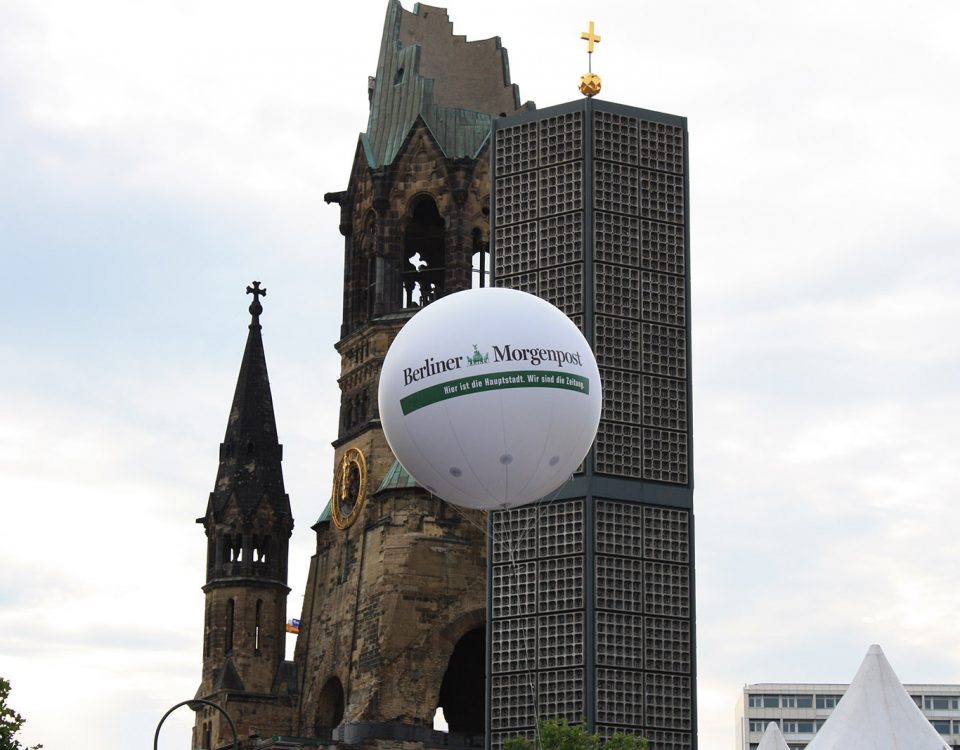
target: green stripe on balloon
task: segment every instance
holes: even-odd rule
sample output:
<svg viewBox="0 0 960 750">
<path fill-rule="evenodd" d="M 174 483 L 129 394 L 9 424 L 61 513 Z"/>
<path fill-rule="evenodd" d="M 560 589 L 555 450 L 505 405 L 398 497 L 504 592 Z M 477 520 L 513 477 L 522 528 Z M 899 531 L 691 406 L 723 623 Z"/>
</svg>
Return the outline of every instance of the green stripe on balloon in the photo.
<svg viewBox="0 0 960 750">
<path fill-rule="evenodd" d="M 487 391 L 514 388 L 557 388 L 589 394 L 589 379 L 583 376 L 555 371 L 527 370 L 494 373 L 489 375 L 456 379 L 428 387 L 401 399 L 400 404 L 404 416 L 431 404 L 465 395 Z"/>
</svg>

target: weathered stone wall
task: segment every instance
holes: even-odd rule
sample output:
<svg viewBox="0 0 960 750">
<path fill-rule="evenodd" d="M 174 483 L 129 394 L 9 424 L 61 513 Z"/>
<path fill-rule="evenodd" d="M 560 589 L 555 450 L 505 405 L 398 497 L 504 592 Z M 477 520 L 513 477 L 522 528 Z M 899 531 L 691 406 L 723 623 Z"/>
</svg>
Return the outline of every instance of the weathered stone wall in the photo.
<svg viewBox="0 0 960 750">
<path fill-rule="evenodd" d="M 443 677 L 457 639 L 484 622 L 486 562 L 482 512 L 471 512 L 469 518 L 420 489 L 384 492 L 368 500 L 361 519 L 345 531 L 327 523 L 318 532 L 318 550 L 313 560 L 301 628 L 303 647 L 298 643 L 296 658 L 306 676 L 302 699 L 301 732 L 313 732 L 313 717 L 325 711 L 318 696 L 329 679 L 337 676 L 346 691 L 344 722 L 392 722 L 431 727 Z"/>
<path fill-rule="evenodd" d="M 261 744 L 262 739 L 277 736 L 291 736 L 294 732 L 295 699 L 284 696 L 250 696 L 238 693 L 224 692 L 210 698 L 223 707 L 234 721 L 242 750 L 247 750 Z M 203 706 L 197 711 L 192 748 L 233 748 L 233 734 L 229 725 L 220 712 L 211 707 Z M 210 724 L 210 745 L 206 744 L 205 727 Z"/>
<path fill-rule="evenodd" d="M 239 584 L 219 588 L 216 596 L 208 598 L 209 615 L 206 635 L 210 641 L 210 653 L 218 653 L 230 658 L 242 680 L 244 690 L 265 694 L 271 691 L 279 663 L 284 659 L 287 588 L 275 586 L 260 588 Z M 215 681 L 225 659 L 205 659 L 201 697 L 216 691 Z M 233 601 L 233 647 L 228 649 L 228 604 Z M 258 601 L 260 613 L 259 629 L 256 621 Z"/>
</svg>

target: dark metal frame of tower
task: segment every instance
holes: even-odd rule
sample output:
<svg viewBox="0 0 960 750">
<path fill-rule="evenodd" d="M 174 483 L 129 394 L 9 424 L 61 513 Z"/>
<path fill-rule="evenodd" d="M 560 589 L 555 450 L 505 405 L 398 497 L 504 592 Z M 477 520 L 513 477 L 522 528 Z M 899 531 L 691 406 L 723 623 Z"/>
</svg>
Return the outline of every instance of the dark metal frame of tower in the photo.
<svg viewBox="0 0 960 750">
<path fill-rule="evenodd" d="M 688 137 L 685 118 L 593 99 L 585 99 L 493 121 L 490 251 L 494 285 L 523 289 L 553 302 L 576 322 L 595 351 L 604 381 L 605 399 L 599 434 L 580 471 L 548 503 L 492 513 L 489 521 L 486 740 L 488 750 L 517 734 L 531 736 L 535 718 L 567 718 L 605 736 L 619 729 L 646 735 L 656 750 L 697 749 L 690 326 Z M 668 269 L 645 262 L 643 225 L 671 233 L 682 265 Z M 627 242 L 622 255 L 635 252 L 636 262 L 619 265 L 608 257 L 598 262 L 598 205 L 605 204 L 606 231 Z M 646 379 L 672 391 L 676 410 L 653 408 L 643 391 Z M 634 622 L 636 641 L 613 644 L 610 624 Z M 633 363 L 609 350 L 616 336 L 635 347 Z M 634 521 L 611 535 L 615 519 Z M 651 621 L 659 623 L 660 643 L 649 633 Z M 598 333 L 597 318 L 604 318 L 607 329 Z M 524 690 L 536 690 L 531 700 L 523 698 Z M 647 588 L 661 590 L 661 602 Z M 610 605 L 618 592 L 626 600 Z M 579 142 L 573 125 L 580 118 Z M 676 349 L 671 371 L 669 348 Z M 664 321 L 664 309 L 676 314 Z"/>
</svg>

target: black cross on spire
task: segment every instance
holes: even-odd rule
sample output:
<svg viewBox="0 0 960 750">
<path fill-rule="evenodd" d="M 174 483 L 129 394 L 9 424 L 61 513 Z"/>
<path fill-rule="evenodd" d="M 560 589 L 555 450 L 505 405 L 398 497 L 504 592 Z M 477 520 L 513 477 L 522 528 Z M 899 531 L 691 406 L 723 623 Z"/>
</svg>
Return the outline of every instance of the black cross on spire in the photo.
<svg viewBox="0 0 960 750">
<path fill-rule="evenodd" d="M 254 299 L 249 308 L 249 312 L 253 317 L 252 325 L 260 323 L 258 319 L 263 310 L 262 305 L 259 300 L 259 296 L 266 296 L 267 290 L 260 287 L 260 281 L 253 281 L 251 286 L 247 286 L 246 293 L 254 295 Z"/>
</svg>

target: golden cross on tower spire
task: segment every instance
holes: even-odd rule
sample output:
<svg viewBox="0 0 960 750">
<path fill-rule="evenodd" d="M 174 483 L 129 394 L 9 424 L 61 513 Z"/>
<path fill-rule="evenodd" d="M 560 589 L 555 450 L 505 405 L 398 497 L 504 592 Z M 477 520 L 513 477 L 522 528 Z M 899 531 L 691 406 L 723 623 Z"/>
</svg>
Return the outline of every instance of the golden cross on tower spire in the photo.
<svg viewBox="0 0 960 750">
<path fill-rule="evenodd" d="M 590 20 L 588 30 L 589 31 L 581 32 L 580 39 L 587 41 L 587 48 L 588 54 L 592 54 L 594 50 L 594 44 L 601 42 L 601 37 L 594 33 L 594 21 Z"/>
</svg>

